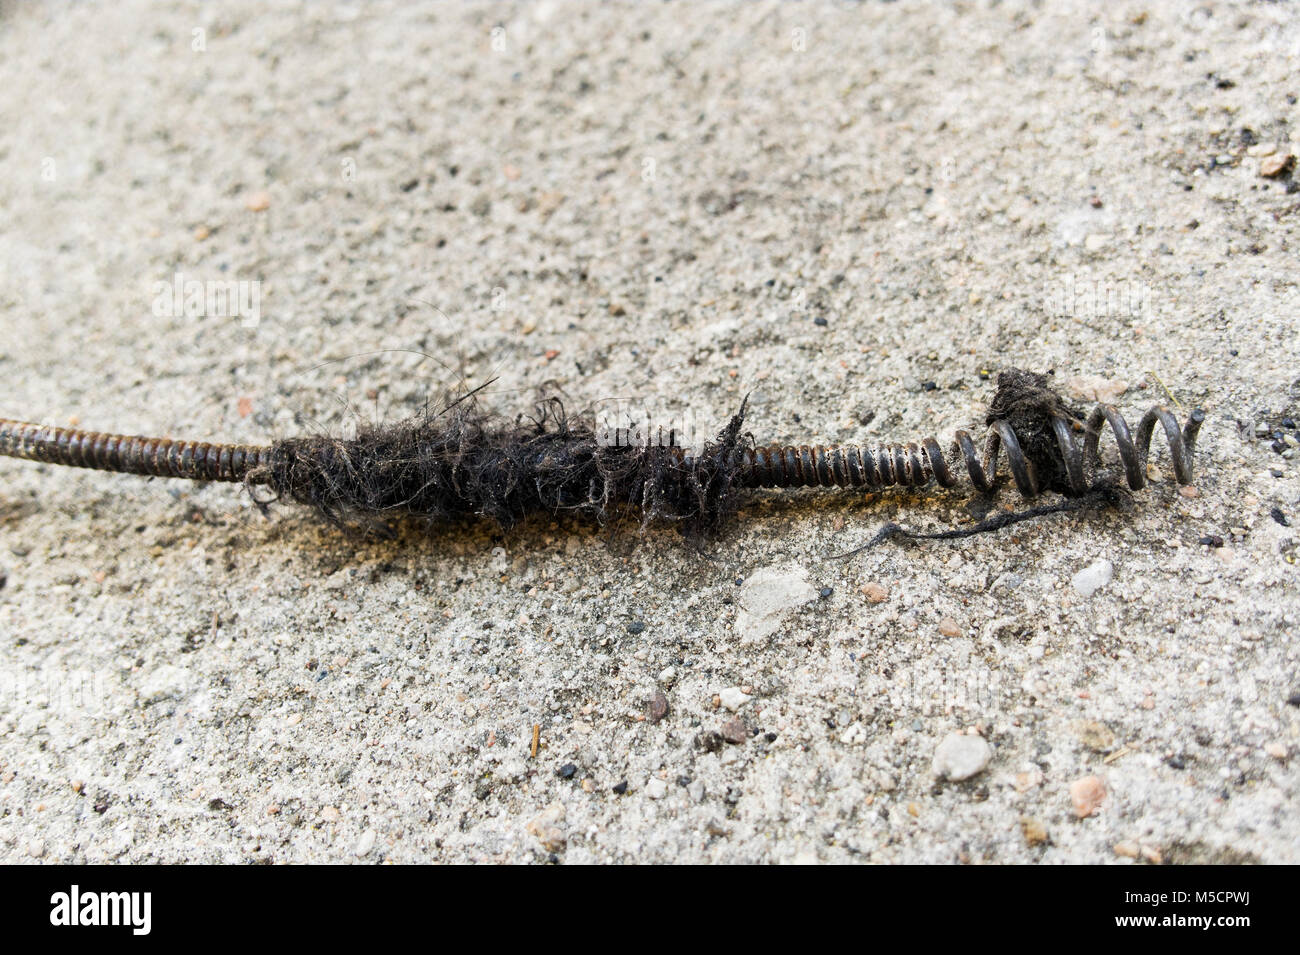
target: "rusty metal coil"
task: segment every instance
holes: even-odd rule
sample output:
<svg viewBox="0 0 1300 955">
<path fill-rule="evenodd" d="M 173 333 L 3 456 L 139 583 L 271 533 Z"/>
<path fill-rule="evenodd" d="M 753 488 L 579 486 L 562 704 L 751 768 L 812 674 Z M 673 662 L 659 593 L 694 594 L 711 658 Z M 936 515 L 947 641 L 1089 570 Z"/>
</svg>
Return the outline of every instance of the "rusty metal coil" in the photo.
<svg viewBox="0 0 1300 955">
<path fill-rule="evenodd" d="M 60 465 L 160 477 L 229 482 L 262 481 L 258 472 L 267 463 L 270 447 L 264 447 L 175 440 L 164 438 L 123 435 L 51 427 L 0 418 L 0 455 Z"/>
<path fill-rule="evenodd" d="M 208 443 L 63 429 L 0 418 L 0 455 L 61 465 L 153 476 L 227 482 L 267 483 L 274 447 Z M 736 450 L 734 483 L 751 488 L 843 487 L 848 488 L 919 487 L 934 482 L 949 488 L 958 483 L 937 441 L 932 436 L 917 443 L 853 446 L 770 445 Z M 1070 493 L 1083 494 L 1093 485 L 1090 475 L 1102 466 L 1099 447 L 1104 425 L 1112 431 L 1128 486 L 1135 491 L 1145 486 L 1150 446 L 1156 425 L 1161 425 L 1170 448 L 1174 476 L 1180 484 L 1192 483 L 1194 443 L 1206 414 L 1194 409 L 1182 429 L 1170 410 L 1159 405 L 1146 412 L 1134 433 L 1116 407 L 1104 404 L 1096 407 L 1084 422 L 1058 417 L 1051 421 Z M 1034 497 L 1042 490 L 1033 463 L 1024 453 L 1016 433 L 1005 420 L 992 422 L 982 457 L 968 431 L 956 431 L 950 457 L 960 456 L 973 485 L 983 493 L 994 490 L 999 457 L 1004 454 L 1013 481 L 1023 497 Z M 668 451 L 688 468 L 694 463 L 690 452 L 675 447 Z"/>
<path fill-rule="evenodd" d="M 946 488 L 958 483 L 937 441 L 932 436 L 918 443 L 888 444 L 873 447 L 843 446 L 773 445 L 739 450 L 737 483 L 754 488 L 831 487 L 877 488 L 890 486 L 921 487 L 933 481 Z M 1092 486 L 1091 474 L 1101 467 L 1100 442 L 1104 424 L 1112 429 L 1127 485 L 1134 490 L 1144 488 L 1151 441 L 1156 425 L 1161 425 L 1170 448 L 1174 476 L 1180 484 L 1190 484 L 1193 478 L 1192 460 L 1196 438 L 1206 414 L 1194 409 L 1182 429 L 1170 410 L 1159 405 L 1145 413 L 1134 434 L 1116 407 L 1104 404 L 1094 409 L 1085 422 L 1057 417 L 1051 423 L 1064 466 L 1069 493 L 1082 494 Z M 1032 461 L 1023 453 L 1020 440 L 1006 421 L 992 422 L 982 458 L 969 432 L 956 431 L 951 456 L 960 455 L 973 485 L 983 493 L 994 490 L 998 460 L 1003 453 L 1017 490 L 1025 497 L 1037 496 L 1042 489 Z"/>
</svg>

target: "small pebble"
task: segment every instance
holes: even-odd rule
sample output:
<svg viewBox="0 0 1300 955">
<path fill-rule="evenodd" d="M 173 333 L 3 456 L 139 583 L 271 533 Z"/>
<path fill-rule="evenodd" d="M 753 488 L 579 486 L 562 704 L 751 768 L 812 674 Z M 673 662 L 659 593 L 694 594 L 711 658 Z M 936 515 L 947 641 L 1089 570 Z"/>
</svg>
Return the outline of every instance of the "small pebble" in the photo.
<svg viewBox="0 0 1300 955">
<path fill-rule="evenodd" d="M 571 779 L 576 775 L 577 769 L 576 765 L 572 763 L 567 763 L 558 768 L 557 775 L 563 779 Z"/>
<path fill-rule="evenodd" d="M 638 620 L 631 623 L 626 627 L 629 634 L 636 635 L 642 633 L 647 628 L 643 621 Z"/>
<path fill-rule="evenodd" d="M 721 736 L 727 743 L 738 744 L 746 742 L 750 734 L 745 722 L 740 718 L 735 718 L 723 724 L 720 729 Z"/>
<path fill-rule="evenodd" d="M 957 637 L 962 635 L 963 631 L 956 621 L 951 618 L 943 618 L 938 625 L 938 630 L 943 636 L 952 638 Z"/>
<path fill-rule="evenodd" d="M 807 571 L 792 562 L 760 568 L 745 579 L 738 600 L 740 607 L 735 626 L 742 643 L 758 643 L 767 640 L 779 630 L 784 619 L 800 607 L 818 598 L 818 592 L 809 581 Z"/>
<path fill-rule="evenodd" d="M 1137 858 L 1140 852 L 1140 848 L 1137 843 L 1131 840 L 1125 840 L 1114 845 L 1113 850 L 1116 856 L 1127 858 Z"/>
<path fill-rule="evenodd" d="M 1294 168 L 1296 161 L 1295 155 L 1289 154 L 1273 155 L 1262 160 L 1260 166 L 1260 176 L 1267 178 L 1279 178 Z"/>
<path fill-rule="evenodd" d="M 1089 817 L 1099 808 L 1106 796 L 1106 789 L 1101 779 L 1096 776 L 1088 776 L 1075 780 L 1069 787 L 1070 798 L 1076 815 L 1080 819 Z"/>
<path fill-rule="evenodd" d="M 949 735 L 936 747 L 932 764 L 932 770 L 935 776 L 952 781 L 961 781 L 977 775 L 987 767 L 992 755 L 992 751 L 988 743 L 981 737 L 955 733 Z"/>
<path fill-rule="evenodd" d="M 264 191 L 259 191 L 250 195 L 246 203 L 246 207 L 249 211 L 258 212 L 264 211 L 269 208 L 271 201 L 270 195 Z"/>
<path fill-rule="evenodd" d="M 859 589 L 861 593 L 865 596 L 870 603 L 877 604 L 884 602 L 888 599 L 888 591 L 882 586 L 873 582 L 869 582 L 862 585 Z"/>
<path fill-rule="evenodd" d="M 663 798 L 668 792 L 667 782 L 656 777 L 651 777 L 647 782 L 645 789 L 645 793 L 649 798 L 658 800 Z"/>
<path fill-rule="evenodd" d="M 737 710 L 752 699 L 751 696 L 743 692 L 737 687 L 729 687 L 721 691 L 719 695 L 722 705 L 733 712 Z"/>
<path fill-rule="evenodd" d="M 1074 575 L 1071 581 L 1072 587 L 1077 593 L 1085 598 L 1090 598 L 1095 592 L 1109 583 L 1113 577 L 1113 564 L 1108 560 L 1103 559 L 1095 562 Z"/>
<path fill-rule="evenodd" d="M 1270 509 L 1270 517 L 1278 524 L 1285 527 L 1290 526 L 1288 520 L 1282 511 L 1277 506 Z"/>
<path fill-rule="evenodd" d="M 1276 742 L 1265 744 L 1264 750 L 1268 755 L 1277 760 L 1282 761 L 1287 758 L 1287 748 L 1284 744 Z"/>
<path fill-rule="evenodd" d="M 367 829 L 360 838 L 355 848 L 354 853 L 357 857 L 364 857 L 372 850 L 375 844 L 377 835 L 374 829 Z"/>
<path fill-rule="evenodd" d="M 1199 544 L 1212 548 L 1220 548 L 1224 546 L 1224 539 L 1218 535 L 1207 535 L 1199 538 Z"/>
<path fill-rule="evenodd" d="M 661 691 L 656 691 L 647 704 L 646 716 L 649 723 L 657 723 L 663 720 L 668 715 L 669 709 L 669 703 L 665 694 Z"/>
</svg>

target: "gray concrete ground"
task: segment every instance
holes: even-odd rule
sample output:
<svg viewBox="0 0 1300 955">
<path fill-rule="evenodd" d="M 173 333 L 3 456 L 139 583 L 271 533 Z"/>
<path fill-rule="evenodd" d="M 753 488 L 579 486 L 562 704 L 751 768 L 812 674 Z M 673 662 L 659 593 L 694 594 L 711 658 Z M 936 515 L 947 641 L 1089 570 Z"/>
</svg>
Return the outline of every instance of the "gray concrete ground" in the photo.
<svg viewBox="0 0 1300 955">
<path fill-rule="evenodd" d="M 624 398 L 711 430 L 752 391 L 750 427 L 758 438 L 873 443 L 977 425 L 998 367 L 1052 368 L 1073 393 L 1108 395 L 1133 419 L 1158 400 L 1208 408 L 1194 491 L 1179 493 L 1160 442 L 1147 488 L 1124 513 L 1046 519 L 958 543 L 885 547 L 836 562 L 888 519 L 927 529 L 969 524 L 972 492 L 761 496 L 701 556 L 669 530 L 599 532 L 562 522 L 358 540 L 287 507 L 262 518 L 242 491 L 0 462 L 0 857 L 7 861 L 1120 862 L 1300 862 L 1297 570 L 1300 388 L 1296 238 L 1300 201 L 1285 158 L 1299 151 L 1300 31 L 1288 4 L 1125 2 L 1110 4 L 355 4 L 6 4 L 0 22 L 1 415 L 94 428 L 251 442 L 402 417 L 463 379 L 508 414 L 558 392 L 576 409 Z M 167 285 L 245 281 L 243 300 L 177 309 Z"/>
</svg>

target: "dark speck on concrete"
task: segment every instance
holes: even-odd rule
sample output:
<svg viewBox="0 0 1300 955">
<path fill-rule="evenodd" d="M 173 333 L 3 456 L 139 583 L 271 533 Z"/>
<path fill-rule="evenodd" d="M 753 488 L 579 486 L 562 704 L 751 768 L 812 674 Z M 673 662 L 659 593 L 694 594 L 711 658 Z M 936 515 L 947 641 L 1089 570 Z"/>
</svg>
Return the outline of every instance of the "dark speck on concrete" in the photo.
<svg viewBox="0 0 1300 955">
<path fill-rule="evenodd" d="M 696 748 L 704 752 L 716 752 L 722 748 L 724 740 L 722 734 L 716 731 L 703 731 L 697 735 L 694 741 Z"/>
<path fill-rule="evenodd" d="M 646 628 L 645 622 L 637 620 L 631 623 L 626 627 L 629 634 L 636 635 L 642 633 Z"/>
<path fill-rule="evenodd" d="M 572 779 L 575 775 L 577 771 L 576 765 L 572 763 L 566 763 L 557 769 L 557 775 L 563 779 Z"/>
</svg>

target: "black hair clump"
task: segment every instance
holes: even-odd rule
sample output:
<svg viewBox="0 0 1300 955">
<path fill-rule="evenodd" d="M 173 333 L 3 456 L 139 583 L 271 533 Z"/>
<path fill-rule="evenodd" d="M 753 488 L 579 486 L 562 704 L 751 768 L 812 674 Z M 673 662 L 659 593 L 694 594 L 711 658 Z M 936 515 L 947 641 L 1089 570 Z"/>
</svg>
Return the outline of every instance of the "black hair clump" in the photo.
<svg viewBox="0 0 1300 955">
<path fill-rule="evenodd" d="M 508 529 L 533 513 L 574 516 L 604 524 L 626 513 L 639 513 L 644 521 L 673 521 L 689 538 L 702 539 L 717 531 L 738 506 L 733 486 L 743 441 L 744 404 L 718 436 L 695 453 L 671 446 L 611 444 L 602 440 L 587 420 L 568 416 L 558 398 L 541 402 L 534 416 L 501 423 L 480 410 L 472 396 L 451 402 L 444 410 L 390 426 L 365 429 L 351 440 L 317 437 L 286 439 L 272 446 L 267 483 L 276 496 L 310 506 L 336 524 L 410 515 L 442 523 L 487 518 Z"/>
<path fill-rule="evenodd" d="M 1033 465 L 1041 487 L 1067 494 L 1071 493 L 1066 467 L 1052 424 L 1054 418 L 1082 420 L 1086 417 L 1083 412 L 1065 400 L 1053 387 L 1051 375 L 1011 368 L 998 374 L 996 393 L 989 404 L 985 423 L 990 425 L 996 420 L 1005 420 L 1015 433 L 1023 453 Z"/>
</svg>

